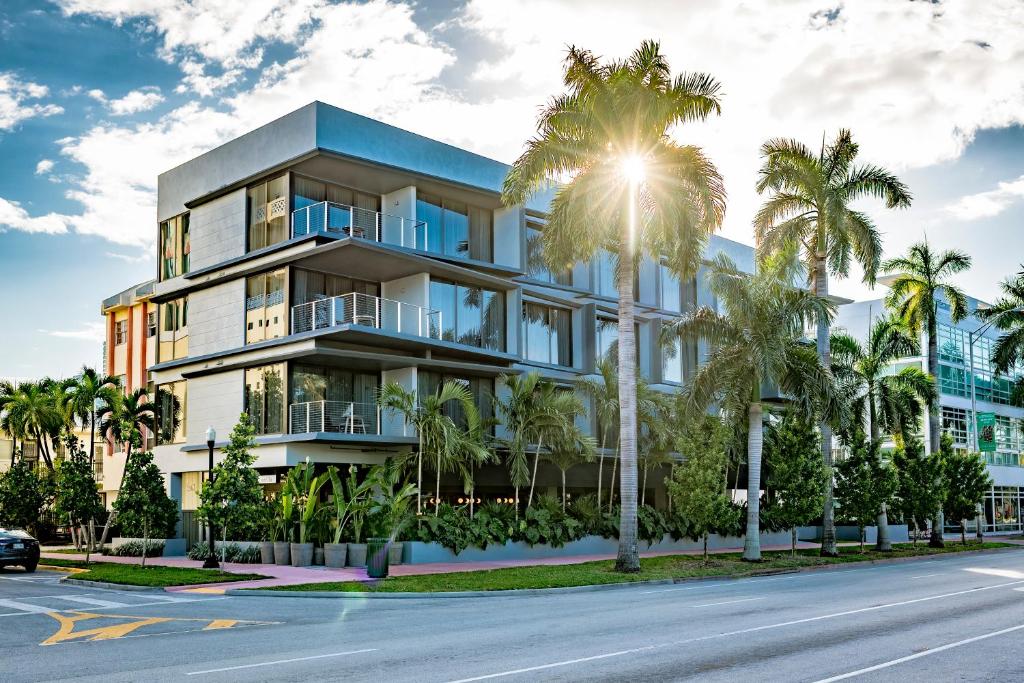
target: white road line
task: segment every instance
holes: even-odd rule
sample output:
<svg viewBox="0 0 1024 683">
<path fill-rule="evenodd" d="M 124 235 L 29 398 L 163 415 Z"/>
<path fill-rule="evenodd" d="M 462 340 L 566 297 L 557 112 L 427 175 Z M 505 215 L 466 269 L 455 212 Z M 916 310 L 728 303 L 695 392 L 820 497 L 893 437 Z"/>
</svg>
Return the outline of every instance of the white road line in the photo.
<svg viewBox="0 0 1024 683">
<path fill-rule="evenodd" d="M 746 598 L 726 601 L 709 603 L 700 604 L 689 606 L 694 608 L 698 608 L 739 603 L 767 599 L 764 597 L 753 597 L 751 598 Z"/>
<path fill-rule="evenodd" d="M 830 619 L 952 597 L 1000 588 L 1024 585 L 1022 580 L 941 594 L 827 614 L 726 632 L 655 644 L 639 648 L 595 655 L 587 657 L 568 660 L 462 679 L 449 683 L 462 683 L 499 678 L 540 670 L 555 668 L 580 663 L 658 649 L 712 640 Z"/>
<path fill-rule="evenodd" d="M 942 573 L 935 573 L 931 574 L 921 575 L 909 577 L 911 579 L 917 579 L 933 577 L 942 575 L 940 574 Z"/>
<path fill-rule="evenodd" d="M 227 667 L 191 672 L 186 672 L 188 676 L 206 674 L 260 667 L 327 658 L 338 657 L 378 651 L 376 648 L 365 649 L 295 658 Z"/>
<path fill-rule="evenodd" d="M 56 599 L 80 603 L 97 607 L 112 608 L 116 608 L 134 606 L 127 603 L 117 602 L 86 597 L 78 595 L 65 595 L 63 596 L 48 596 L 49 599 Z"/>
<path fill-rule="evenodd" d="M 53 611 L 53 608 L 10 600 L 0 599 L 0 606 L 7 607 L 27 613 L 43 613 Z"/>
<path fill-rule="evenodd" d="M 979 641 L 1024 629 L 1024 624 L 1016 626 L 958 641 L 879 664 L 818 681 L 816 683 L 830 683 L 851 678 L 890 667 L 920 658 Z"/>
</svg>

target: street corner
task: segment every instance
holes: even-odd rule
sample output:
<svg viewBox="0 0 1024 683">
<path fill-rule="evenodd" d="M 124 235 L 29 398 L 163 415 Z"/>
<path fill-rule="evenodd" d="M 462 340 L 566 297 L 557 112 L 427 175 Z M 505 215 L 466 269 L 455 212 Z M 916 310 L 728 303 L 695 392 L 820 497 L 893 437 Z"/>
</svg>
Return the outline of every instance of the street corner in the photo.
<svg viewBox="0 0 1024 683">
<path fill-rule="evenodd" d="M 282 622 L 244 620 L 217 618 L 143 616 L 120 614 L 106 614 L 82 611 L 78 612 L 44 612 L 59 624 L 55 632 L 39 644 L 45 646 L 73 643 L 112 640 L 129 637 L 139 637 L 257 627 L 278 625 Z"/>
</svg>

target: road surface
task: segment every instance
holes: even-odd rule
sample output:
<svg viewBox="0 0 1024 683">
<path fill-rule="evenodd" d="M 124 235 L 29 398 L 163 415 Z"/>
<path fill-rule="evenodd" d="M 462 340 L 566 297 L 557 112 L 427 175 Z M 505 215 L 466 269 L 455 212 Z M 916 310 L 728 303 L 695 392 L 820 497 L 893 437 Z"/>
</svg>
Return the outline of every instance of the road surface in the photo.
<svg viewBox="0 0 1024 683">
<path fill-rule="evenodd" d="M 1024 680 L 1024 553 L 1023 549 L 753 579 L 629 587 L 603 592 L 473 598 L 393 600 L 241 597 L 203 594 L 103 590 L 59 584 L 55 572 L 0 571 L 0 681 L 103 680 L 216 681 L 313 680 L 378 681 L 699 680 L 706 681 L 1011 681 Z"/>
</svg>

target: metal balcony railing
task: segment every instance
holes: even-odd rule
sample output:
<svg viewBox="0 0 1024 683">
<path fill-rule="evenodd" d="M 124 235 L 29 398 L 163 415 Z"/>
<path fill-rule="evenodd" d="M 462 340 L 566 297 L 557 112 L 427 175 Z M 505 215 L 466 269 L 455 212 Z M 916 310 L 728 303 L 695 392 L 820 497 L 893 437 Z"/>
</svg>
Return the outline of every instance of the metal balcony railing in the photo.
<svg viewBox="0 0 1024 683">
<path fill-rule="evenodd" d="M 375 211 L 338 203 L 324 201 L 294 210 L 291 219 L 293 237 L 316 233 L 340 234 L 420 250 L 427 250 L 427 222 L 382 213 Z"/>
<path fill-rule="evenodd" d="M 441 311 L 423 308 L 421 306 L 354 292 L 292 306 L 291 315 L 291 330 L 293 334 L 347 324 L 362 325 L 378 329 L 428 338 L 440 339 L 442 328 Z"/>
<path fill-rule="evenodd" d="M 289 430 L 290 434 L 314 433 L 319 432 L 364 435 L 379 435 L 381 431 L 380 408 L 375 404 L 327 400 L 290 404 L 289 409 Z"/>
</svg>

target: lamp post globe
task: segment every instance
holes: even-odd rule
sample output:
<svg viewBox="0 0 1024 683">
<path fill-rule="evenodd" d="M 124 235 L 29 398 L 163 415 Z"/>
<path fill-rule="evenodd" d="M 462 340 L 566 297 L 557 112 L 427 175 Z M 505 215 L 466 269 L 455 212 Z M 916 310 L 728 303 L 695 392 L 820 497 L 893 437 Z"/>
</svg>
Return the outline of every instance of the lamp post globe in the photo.
<svg viewBox="0 0 1024 683">
<path fill-rule="evenodd" d="M 206 435 L 208 450 L 208 474 L 209 484 L 212 488 L 214 481 L 214 447 L 216 439 L 216 431 L 212 425 L 206 431 Z M 215 531 L 212 519 L 208 526 L 209 532 L 209 554 L 204 563 L 202 568 L 213 569 L 219 568 L 219 564 L 216 558 L 215 543 Z"/>
</svg>

